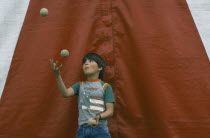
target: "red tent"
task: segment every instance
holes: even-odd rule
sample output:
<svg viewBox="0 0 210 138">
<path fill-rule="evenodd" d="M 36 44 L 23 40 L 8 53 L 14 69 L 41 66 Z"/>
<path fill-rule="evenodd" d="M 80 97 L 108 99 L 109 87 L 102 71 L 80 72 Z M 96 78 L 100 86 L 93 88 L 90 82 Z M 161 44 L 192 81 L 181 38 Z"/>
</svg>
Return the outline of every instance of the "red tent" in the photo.
<svg viewBox="0 0 210 138">
<path fill-rule="evenodd" d="M 209 60 L 186 2 L 185 0 L 104 0 L 97 0 L 92 1 L 88 0 L 55 0 L 51 1 L 47 0 L 31 0 L 15 51 L 12 61 L 0 104 L 0 138 L 70 138 L 75 137 L 77 126 L 77 119 L 78 115 L 77 104 L 77 97 L 63 98 L 59 92 L 56 84 L 55 77 L 49 65 L 49 59 L 53 58 L 63 64 L 61 74 L 66 85 L 68 87 L 81 80 L 85 80 L 82 70 L 82 59 L 84 55 L 90 52 L 94 52 L 100 55 L 105 59 L 107 66 L 105 77 L 105 81 L 112 85 L 116 100 L 114 116 L 109 121 L 109 127 L 113 138 L 210 138 L 210 71 Z M 59 56 L 62 49 L 68 49 L 70 53 L 69 57 L 64 59 Z M 44 17 L 40 16 L 39 12 L 42 7 L 49 9 L 49 15 Z"/>
</svg>

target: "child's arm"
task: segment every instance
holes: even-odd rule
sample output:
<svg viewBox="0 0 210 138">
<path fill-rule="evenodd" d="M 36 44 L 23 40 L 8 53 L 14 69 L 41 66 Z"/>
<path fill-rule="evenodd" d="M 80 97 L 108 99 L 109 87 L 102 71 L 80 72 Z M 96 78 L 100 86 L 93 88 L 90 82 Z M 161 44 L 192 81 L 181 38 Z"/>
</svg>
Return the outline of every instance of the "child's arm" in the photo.
<svg viewBox="0 0 210 138">
<path fill-rule="evenodd" d="M 60 74 L 60 70 L 62 66 L 62 65 L 58 67 L 57 68 L 58 63 L 57 60 L 55 64 L 53 60 L 54 59 L 50 59 L 50 64 L 52 68 L 52 69 L 54 72 L 56 76 L 56 79 L 58 87 L 60 91 L 64 98 L 65 96 L 65 98 L 68 97 L 73 96 L 75 93 L 73 88 L 70 88 L 66 89 L 66 87 L 62 79 Z"/>
<path fill-rule="evenodd" d="M 111 117 L 113 115 L 114 111 L 114 103 L 115 101 L 113 91 L 111 85 L 108 85 L 105 90 L 104 95 L 104 100 L 106 108 L 106 111 L 105 112 L 101 114 L 101 119 L 107 119 Z"/>
<path fill-rule="evenodd" d="M 112 115 L 113 117 L 114 111 L 114 103 L 106 103 L 106 111 L 103 113 L 92 118 L 96 120 L 96 123 L 94 123 L 90 126 L 95 127 L 99 124 L 99 120 L 107 119 L 111 117 Z"/>
<path fill-rule="evenodd" d="M 114 113 L 114 103 L 106 103 L 106 111 L 103 113 L 99 115 L 101 116 L 100 119 L 107 119 L 111 117 Z"/>
<path fill-rule="evenodd" d="M 58 87 L 60 91 L 63 96 L 63 97 L 67 98 L 68 97 L 76 95 L 75 94 L 74 89 L 70 87 L 70 88 L 67 89 L 62 79 L 60 74 L 58 75 L 56 75 L 56 79 Z"/>
</svg>

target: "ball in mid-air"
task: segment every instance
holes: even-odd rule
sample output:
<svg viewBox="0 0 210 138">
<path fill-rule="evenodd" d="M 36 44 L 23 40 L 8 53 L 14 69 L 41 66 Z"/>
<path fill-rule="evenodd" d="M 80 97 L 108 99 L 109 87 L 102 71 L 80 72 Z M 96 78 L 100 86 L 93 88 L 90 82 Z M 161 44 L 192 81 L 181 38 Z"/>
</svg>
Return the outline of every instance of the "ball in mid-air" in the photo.
<svg viewBox="0 0 210 138">
<path fill-rule="evenodd" d="M 61 54 L 61 56 L 65 58 L 69 56 L 69 51 L 65 49 L 63 49 L 60 54 Z"/>
<path fill-rule="evenodd" d="M 40 15 L 43 16 L 47 16 L 48 14 L 48 9 L 44 8 L 43 7 L 40 11 Z"/>
</svg>

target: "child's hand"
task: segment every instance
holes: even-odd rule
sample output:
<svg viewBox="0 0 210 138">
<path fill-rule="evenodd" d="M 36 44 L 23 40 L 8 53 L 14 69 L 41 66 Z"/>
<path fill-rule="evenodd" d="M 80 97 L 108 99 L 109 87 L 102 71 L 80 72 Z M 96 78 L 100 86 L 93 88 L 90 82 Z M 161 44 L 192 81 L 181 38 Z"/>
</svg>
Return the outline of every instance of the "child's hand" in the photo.
<svg viewBox="0 0 210 138">
<path fill-rule="evenodd" d="M 60 70 L 62 66 L 61 64 L 58 68 L 57 65 L 58 64 L 57 60 L 55 64 L 53 61 L 53 59 L 50 59 L 50 64 L 52 68 L 52 69 L 57 76 L 60 72 Z"/>
<path fill-rule="evenodd" d="M 95 119 L 95 116 L 94 118 L 90 118 L 88 121 L 88 124 L 89 126 L 94 128 L 98 126 L 97 125 L 100 123 Z"/>
<path fill-rule="evenodd" d="M 92 118 L 97 121 L 94 123 L 93 124 L 94 128 L 95 127 L 99 124 L 99 119 L 100 117 L 98 115 Z"/>
</svg>

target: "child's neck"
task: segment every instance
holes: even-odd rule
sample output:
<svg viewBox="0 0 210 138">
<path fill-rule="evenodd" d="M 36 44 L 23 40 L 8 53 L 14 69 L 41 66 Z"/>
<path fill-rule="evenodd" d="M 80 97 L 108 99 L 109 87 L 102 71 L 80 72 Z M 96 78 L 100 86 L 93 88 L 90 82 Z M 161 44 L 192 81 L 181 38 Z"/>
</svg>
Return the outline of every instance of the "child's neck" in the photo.
<svg viewBox="0 0 210 138">
<path fill-rule="evenodd" d="M 87 80 L 95 80 L 100 78 L 96 75 L 97 76 L 93 75 L 90 75 L 92 76 L 87 76 Z"/>
<path fill-rule="evenodd" d="M 98 78 L 87 78 L 87 80 L 96 80 L 100 78 Z"/>
</svg>

